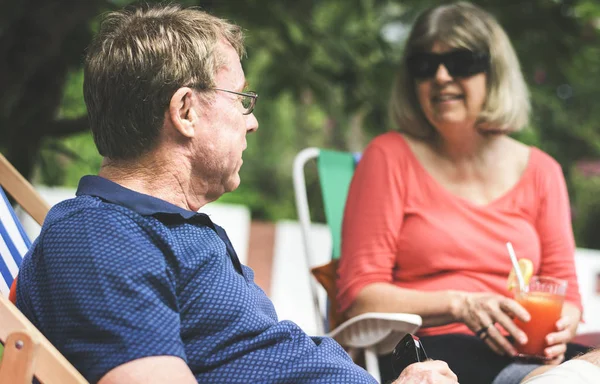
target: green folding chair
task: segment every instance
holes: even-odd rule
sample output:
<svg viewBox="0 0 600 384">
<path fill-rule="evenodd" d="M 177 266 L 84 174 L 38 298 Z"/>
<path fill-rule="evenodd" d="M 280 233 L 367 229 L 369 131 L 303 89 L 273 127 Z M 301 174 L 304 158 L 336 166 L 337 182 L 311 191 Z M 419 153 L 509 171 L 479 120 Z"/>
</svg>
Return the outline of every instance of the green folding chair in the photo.
<svg viewBox="0 0 600 384">
<path fill-rule="evenodd" d="M 341 255 L 341 240 L 343 213 L 350 183 L 360 154 L 356 154 L 315 148 L 306 148 L 297 154 L 293 168 L 293 178 L 298 218 L 301 226 L 306 262 L 309 269 L 315 267 L 317 263 L 312 249 L 318 245 L 311 242 L 311 223 L 304 171 L 305 165 L 312 160 L 316 160 L 326 219 L 331 233 L 332 244 L 331 251 L 332 259 L 339 259 Z M 397 313 L 366 313 L 345 321 L 334 328 L 326 331 L 328 307 L 326 295 L 315 279 L 310 279 L 310 285 L 315 313 L 317 317 L 317 328 L 321 334 L 325 334 L 333 338 L 344 347 L 364 351 L 365 365 L 368 372 L 380 383 L 380 376 L 377 356 L 391 353 L 397 342 L 407 333 L 415 333 L 423 323 L 421 317 L 415 314 Z"/>
</svg>

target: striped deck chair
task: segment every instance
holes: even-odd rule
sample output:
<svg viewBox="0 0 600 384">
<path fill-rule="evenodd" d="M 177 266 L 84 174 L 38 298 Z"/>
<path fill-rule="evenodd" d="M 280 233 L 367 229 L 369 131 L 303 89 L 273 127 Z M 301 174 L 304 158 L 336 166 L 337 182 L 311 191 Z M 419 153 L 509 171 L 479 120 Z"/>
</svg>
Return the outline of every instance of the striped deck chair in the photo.
<svg viewBox="0 0 600 384">
<path fill-rule="evenodd" d="M 0 188 L 0 263 L 0 293 L 5 297 L 9 297 L 10 289 L 17 274 L 23 257 L 31 245 L 31 243 L 12 208 L 4 191 Z"/>
<path fill-rule="evenodd" d="M 30 384 L 34 375 L 43 384 L 79 384 L 88 382 L 81 375 L 8 299 L 10 289 L 15 281 L 21 261 L 31 244 L 4 191 L 8 192 L 23 209 L 41 225 L 49 208 L 47 204 L 32 187 L 0 153 L 0 312 L 0 340 L 3 346 L 2 357 L 0 364 L 0 383 Z"/>
<path fill-rule="evenodd" d="M 15 200 L 37 223 L 41 225 L 49 209 L 48 205 L 34 189 L 28 181 L 24 179 L 5 157 L 0 154 L 0 275 L 0 292 L 3 296 L 8 297 L 10 289 L 17 274 L 22 258 L 31 245 L 30 241 L 10 204 L 4 191 L 5 189 Z"/>
</svg>

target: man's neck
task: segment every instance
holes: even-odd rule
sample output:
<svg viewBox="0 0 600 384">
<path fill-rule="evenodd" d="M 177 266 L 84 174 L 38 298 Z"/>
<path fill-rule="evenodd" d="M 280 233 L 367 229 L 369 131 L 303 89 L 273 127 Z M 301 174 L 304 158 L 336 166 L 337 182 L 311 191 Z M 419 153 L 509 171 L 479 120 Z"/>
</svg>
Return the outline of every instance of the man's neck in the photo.
<svg viewBox="0 0 600 384">
<path fill-rule="evenodd" d="M 183 161 L 175 163 L 171 161 L 164 161 L 159 157 L 152 155 L 148 155 L 132 161 L 104 159 L 98 175 L 131 190 L 158 198 L 185 209 L 192 211 L 196 211 L 209 202 L 214 200 L 207 195 L 208 189 L 200 180 L 194 180 L 189 162 Z"/>
</svg>

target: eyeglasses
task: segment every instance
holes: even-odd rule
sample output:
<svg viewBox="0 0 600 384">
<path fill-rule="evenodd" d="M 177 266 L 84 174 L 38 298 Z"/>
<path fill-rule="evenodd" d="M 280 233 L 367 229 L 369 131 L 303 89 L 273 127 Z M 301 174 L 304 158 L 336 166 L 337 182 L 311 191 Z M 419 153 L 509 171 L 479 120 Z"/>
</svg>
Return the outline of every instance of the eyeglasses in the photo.
<svg viewBox="0 0 600 384">
<path fill-rule="evenodd" d="M 412 77 L 419 79 L 426 79 L 435 77 L 439 67 L 442 63 L 452 77 L 469 77 L 479 73 L 488 72 L 490 65 L 490 58 L 487 53 L 475 52 L 465 49 L 460 49 L 441 54 L 420 52 L 410 55 L 407 60 L 408 70 Z"/>
<path fill-rule="evenodd" d="M 221 91 L 234 94 L 241 96 L 241 102 L 244 109 L 243 115 L 248 115 L 252 113 L 256 104 L 258 98 L 258 94 L 252 91 L 244 92 L 237 92 L 224 89 L 217 88 L 213 88 L 214 90 Z"/>
</svg>

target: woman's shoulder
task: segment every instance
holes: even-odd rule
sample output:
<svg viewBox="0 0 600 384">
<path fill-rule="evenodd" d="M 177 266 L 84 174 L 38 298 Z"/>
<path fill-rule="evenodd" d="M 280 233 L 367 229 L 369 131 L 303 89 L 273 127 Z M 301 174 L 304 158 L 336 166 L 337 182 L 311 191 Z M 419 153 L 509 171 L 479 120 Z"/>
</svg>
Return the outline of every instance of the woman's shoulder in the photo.
<svg viewBox="0 0 600 384">
<path fill-rule="evenodd" d="M 541 149 L 537 147 L 532 146 L 530 147 L 531 153 L 531 157 L 532 161 L 534 161 L 536 165 L 541 166 L 539 167 L 544 168 L 549 166 L 554 168 L 561 167 L 557 160 L 552 157 L 552 156 Z"/>
<path fill-rule="evenodd" d="M 543 174 L 552 173 L 556 172 L 558 169 L 562 174 L 562 168 L 558 161 L 549 154 L 539 148 L 534 146 L 529 147 L 530 153 L 530 159 L 529 157 L 530 164 L 536 171 Z"/>
<path fill-rule="evenodd" d="M 538 185 L 546 185 L 555 183 L 558 179 L 564 179 L 562 168 L 558 161 L 549 154 L 537 147 L 533 146 L 528 146 L 519 142 L 519 145 L 526 149 L 528 154 L 527 161 L 526 172 L 529 176 L 529 179 Z"/>
<path fill-rule="evenodd" d="M 412 156 L 410 148 L 404 137 L 399 132 L 387 132 L 377 136 L 371 140 L 363 151 L 359 165 L 364 169 L 369 169 L 370 172 L 376 169 L 383 172 L 389 172 L 393 173 L 400 172 L 404 172 L 410 165 L 412 161 L 411 156 Z"/>
<path fill-rule="evenodd" d="M 393 131 L 391 131 L 379 135 L 372 139 L 370 143 L 366 146 L 365 152 L 377 152 L 385 154 L 386 156 L 399 157 L 403 157 L 409 154 L 408 150 L 409 148 L 406 138 L 401 133 Z"/>
<path fill-rule="evenodd" d="M 509 139 L 504 142 L 508 145 L 504 149 L 505 153 L 509 152 L 514 159 L 526 168 L 534 168 L 543 170 L 549 167 L 553 168 L 560 167 L 559 163 L 550 155 L 537 147 L 528 145 L 509 137 L 505 137 Z"/>
</svg>

